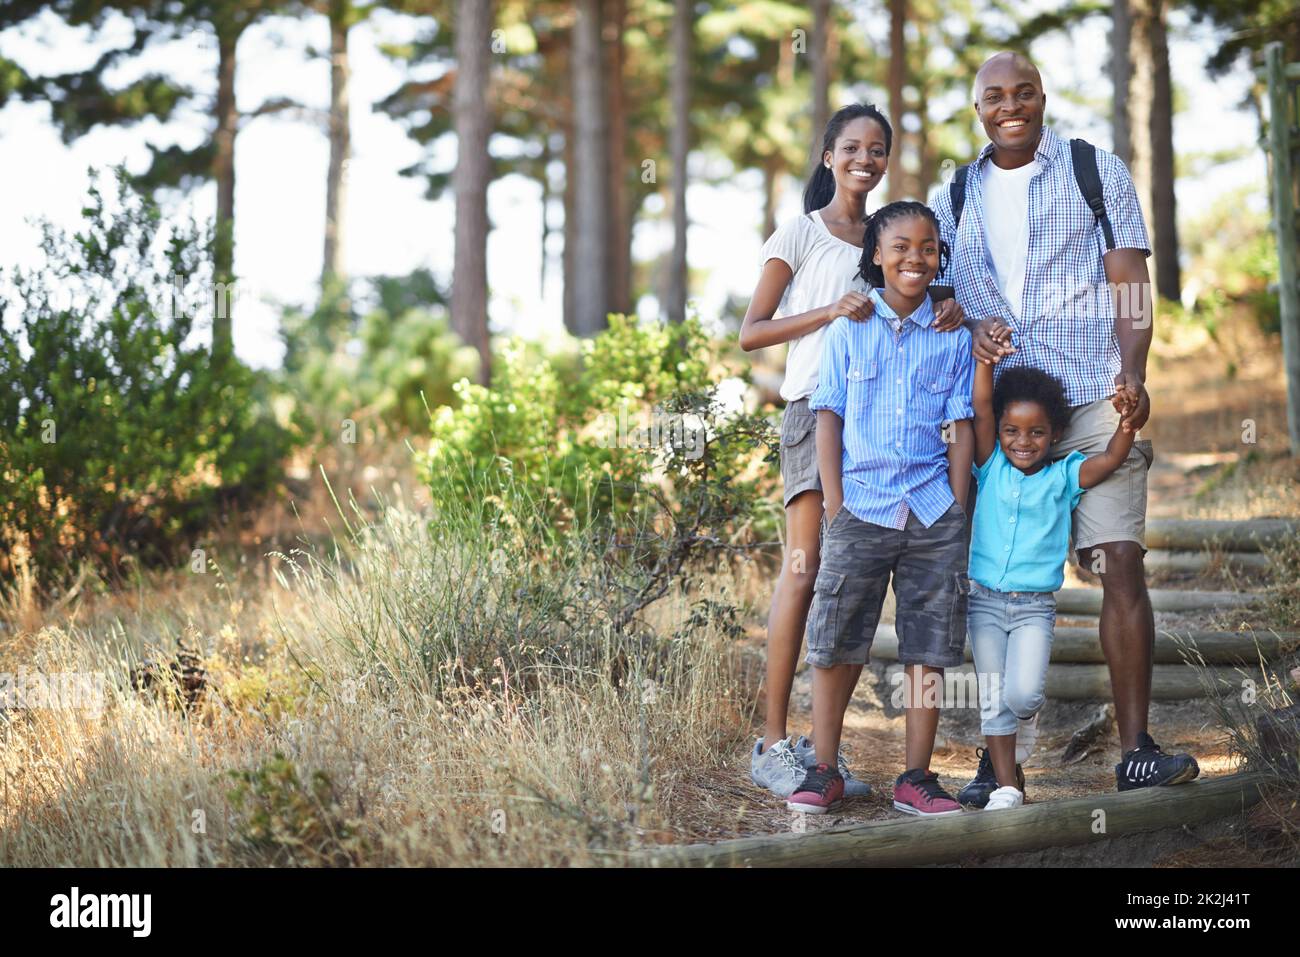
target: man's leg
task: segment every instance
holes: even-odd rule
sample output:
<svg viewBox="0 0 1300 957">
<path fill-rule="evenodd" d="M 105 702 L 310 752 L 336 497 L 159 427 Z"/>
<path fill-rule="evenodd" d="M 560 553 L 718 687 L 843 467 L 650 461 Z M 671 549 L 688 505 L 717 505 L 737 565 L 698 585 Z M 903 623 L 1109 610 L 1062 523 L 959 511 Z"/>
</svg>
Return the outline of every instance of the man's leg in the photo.
<svg viewBox="0 0 1300 957">
<path fill-rule="evenodd" d="M 1151 689 L 1153 650 L 1155 633 L 1153 613 L 1146 585 L 1142 550 L 1136 542 L 1122 541 L 1102 544 L 1079 550 L 1077 557 L 1082 568 L 1096 571 L 1102 582 L 1103 598 L 1099 629 L 1101 646 L 1107 662 L 1114 698 L 1121 748 L 1125 752 L 1137 747 L 1139 735 L 1147 729 Z"/>
</svg>

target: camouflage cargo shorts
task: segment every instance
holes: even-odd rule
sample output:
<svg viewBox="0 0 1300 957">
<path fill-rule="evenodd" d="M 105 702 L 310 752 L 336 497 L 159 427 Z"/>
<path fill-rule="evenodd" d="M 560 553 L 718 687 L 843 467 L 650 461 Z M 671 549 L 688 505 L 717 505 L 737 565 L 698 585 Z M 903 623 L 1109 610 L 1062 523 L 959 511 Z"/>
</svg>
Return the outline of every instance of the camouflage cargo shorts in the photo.
<svg viewBox="0 0 1300 957">
<path fill-rule="evenodd" d="M 969 586 L 968 569 L 969 529 L 966 513 L 956 502 L 928 529 L 911 513 L 903 530 L 863 522 L 842 506 L 827 526 L 823 518 L 821 557 L 807 629 L 807 663 L 817 667 L 868 662 L 887 587 L 892 577 L 897 609 L 896 618 L 900 662 L 946 668 L 963 664 Z"/>
</svg>

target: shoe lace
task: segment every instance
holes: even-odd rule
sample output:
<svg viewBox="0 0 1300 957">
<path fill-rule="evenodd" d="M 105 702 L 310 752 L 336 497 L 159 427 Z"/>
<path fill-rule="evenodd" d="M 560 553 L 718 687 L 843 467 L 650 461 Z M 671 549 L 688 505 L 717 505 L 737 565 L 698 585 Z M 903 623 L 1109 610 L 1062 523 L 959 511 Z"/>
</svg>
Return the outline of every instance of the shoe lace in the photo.
<svg viewBox="0 0 1300 957">
<path fill-rule="evenodd" d="M 931 773 L 920 778 L 914 782 L 914 786 L 932 801 L 939 799 L 951 799 L 939 783 L 937 773 Z"/>
<path fill-rule="evenodd" d="M 802 779 L 805 771 L 797 756 L 792 749 L 787 747 L 778 749 L 776 757 L 782 768 L 786 771 L 796 780 Z"/>
<path fill-rule="evenodd" d="M 837 767 L 841 777 L 847 780 L 853 777 L 848 767 L 844 750 L 840 749 L 837 753 Z"/>
</svg>

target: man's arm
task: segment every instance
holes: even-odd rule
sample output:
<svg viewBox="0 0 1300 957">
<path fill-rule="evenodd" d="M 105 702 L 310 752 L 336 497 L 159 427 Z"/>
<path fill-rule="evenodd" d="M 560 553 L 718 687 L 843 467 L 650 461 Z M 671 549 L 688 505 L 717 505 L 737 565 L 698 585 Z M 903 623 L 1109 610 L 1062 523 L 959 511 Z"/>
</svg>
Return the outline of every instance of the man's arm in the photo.
<svg viewBox="0 0 1300 957">
<path fill-rule="evenodd" d="M 1120 403 L 1124 425 L 1135 432 L 1145 424 L 1150 414 L 1150 401 L 1145 386 L 1146 362 L 1153 335 L 1153 292 L 1144 249 L 1118 248 L 1106 253 L 1103 260 L 1107 282 L 1114 292 L 1116 316 L 1114 327 L 1121 358 L 1121 370 L 1115 381 L 1116 392 L 1121 394 Z"/>
</svg>

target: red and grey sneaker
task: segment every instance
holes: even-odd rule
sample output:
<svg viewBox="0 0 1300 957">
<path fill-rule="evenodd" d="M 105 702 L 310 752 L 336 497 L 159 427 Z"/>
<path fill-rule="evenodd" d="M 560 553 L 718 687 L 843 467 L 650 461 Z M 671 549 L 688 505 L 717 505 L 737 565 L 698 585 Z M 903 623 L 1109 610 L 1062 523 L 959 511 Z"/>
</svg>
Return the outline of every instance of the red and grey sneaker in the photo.
<svg viewBox="0 0 1300 957">
<path fill-rule="evenodd" d="M 1166 786 L 1186 783 L 1199 775 L 1199 766 L 1192 756 L 1185 754 L 1166 755 L 1146 731 L 1139 735 L 1137 747 L 1123 755 L 1123 759 L 1116 767 L 1117 788 L 1120 792 L 1153 786 Z"/>
<path fill-rule="evenodd" d="M 906 813 L 926 817 L 930 817 L 961 813 L 961 806 L 938 784 L 938 775 L 926 769 L 917 768 L 906 771 L 897 779 L 894 788 L 893 808 Z"/>
<path fill-rule="evenodd" d="M 844 793 L 844 781 L 837 769 L 821 762 L 808 770 L 801 785 L 791 794 L 786 806 L 792 810 L 813 814 L 822 814 L 840 807 Z"/>
</svg>

